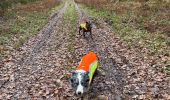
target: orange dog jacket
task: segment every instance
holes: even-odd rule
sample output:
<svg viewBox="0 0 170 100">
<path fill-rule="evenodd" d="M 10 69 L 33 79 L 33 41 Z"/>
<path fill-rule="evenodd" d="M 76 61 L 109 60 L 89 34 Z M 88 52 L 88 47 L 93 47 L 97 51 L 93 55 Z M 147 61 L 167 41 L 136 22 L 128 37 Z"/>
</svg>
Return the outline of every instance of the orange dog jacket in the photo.
<svg viewBox="0 0 170 100">
<path fill-rule="evenodd" d="M 89 79 L 90 77 L 89 85 L 91 83 L 93 76 L 98 66 L 98 60 L 96 54 L 94 52 L 90 52 L 90 53 L 84 56 L 83 57 L 81 60 L 80 64 L 79 65 L 76 69 L 77 70 L 84 70 L 85 72 L 89 72 Z"/>
</svg>

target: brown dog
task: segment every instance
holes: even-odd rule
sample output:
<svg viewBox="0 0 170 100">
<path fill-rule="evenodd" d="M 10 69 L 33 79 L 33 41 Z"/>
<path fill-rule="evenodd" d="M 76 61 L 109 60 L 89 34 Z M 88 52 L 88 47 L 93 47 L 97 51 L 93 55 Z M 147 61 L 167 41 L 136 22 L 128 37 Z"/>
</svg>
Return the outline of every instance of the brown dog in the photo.
<svg viewBox="0 0 170 100">
<path fill-rule="evenodd" d="M 85 39 L 85 35 L 88 31 L 90 33 L 91 39 L 92 37 L 92 26 L 91 22 L 86 20 L 82 20 L 80 23 L 79 28 L 79 35 L 81 31 L 83 31 L 83 35 Z"/>
</svg>

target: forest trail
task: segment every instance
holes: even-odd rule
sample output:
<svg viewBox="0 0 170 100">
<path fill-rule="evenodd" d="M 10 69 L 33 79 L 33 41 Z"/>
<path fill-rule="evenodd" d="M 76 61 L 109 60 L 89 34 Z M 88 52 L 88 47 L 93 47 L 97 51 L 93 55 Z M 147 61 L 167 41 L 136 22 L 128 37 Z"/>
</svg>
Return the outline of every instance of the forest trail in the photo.
<svg viewBox="0 0 170 100">
<path fill-rule="evenodd" d="M 155 98 L 164 99 L 168 97 L 167 93 L 169 89 L 168 84 L 168 78 L 162 73 L 160 71 L 156 65 L 152 64 L 153 60 L 154 59 L 146 60 L 144 55 L 141 50 L 135 49 L 131 49 L 122 42 L 119 37 L 115 37 L 112 29 L 105 21 L 101 19 L 95 20 L 89 18 L 88 15 L 83 12 L 75 2 L 71 0 L 69 1 L 67 0 L 62 8 L 57 12 L 51 18 L 46 26 L 40 31 L 38 35 L 32 38 L 20 48 L 20 50 L 14 52 L 11 58 L 8 62 L 5 62 L 3 67 L 0 67 L 1 72 L 0 75 L 1 79 L 0 80 L 0 99 L 6 100 L 8 99 L 12 100 L 21 99 L 31 99 L 64 100 L 73 100 L 77 99 L 90 100 L 125 100 L 136 100 L 140 100 L 150 98 L 154 99 Z M 100 64 L 99 69 L 99 74 L 95 77 L 91 88 L 87 96 L 83 98 L 79 98 L 75 96 L 70 86 L 68 78 L 71 72 L 78 64 L 82 56 L 86 54 L 91 51 L 94 51 L 98 56 Z M 89 38 L 85 39 L 78 34 L 77 28 L 79 21 L 83 18 L 88 18 L 94 23 L 92 33 L 93 39 Z M 76 12 L 76 19 L 71 15 Z M 77 25 L 73 25 L 74 22 Z"/>
</svg>

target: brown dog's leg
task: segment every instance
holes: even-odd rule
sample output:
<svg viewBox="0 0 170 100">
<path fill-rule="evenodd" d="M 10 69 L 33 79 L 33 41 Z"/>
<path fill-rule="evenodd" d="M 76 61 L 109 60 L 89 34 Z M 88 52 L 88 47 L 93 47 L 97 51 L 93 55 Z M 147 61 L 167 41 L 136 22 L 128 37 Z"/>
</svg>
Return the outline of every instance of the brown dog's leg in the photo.
<svg viewBox="0 0 170 100">
<path fill-rule="evenodd" d="M 93 39 L 92 34 L 92 32 L 90 28 L 90 33 L 91 39 Z"/>
<path fill-rule="evenodd" d="M 80 26 L 79 28 L 79 35 L 81 35 L 80 32 L 82 30 Z"/>
<path fill-rule="evenodd" d="M 85 31 L 83 29 L 83 36 L 85 39 Z"/>
</svg>

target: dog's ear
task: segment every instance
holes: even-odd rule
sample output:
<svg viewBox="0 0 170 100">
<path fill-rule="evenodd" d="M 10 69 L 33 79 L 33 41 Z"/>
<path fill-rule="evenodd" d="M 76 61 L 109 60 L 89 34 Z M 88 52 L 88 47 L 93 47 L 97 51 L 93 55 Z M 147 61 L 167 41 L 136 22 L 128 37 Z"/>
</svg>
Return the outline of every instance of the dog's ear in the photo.
<svg viewBox="0 0 170 100">
<path fill-rule="evenodd" d="M 76 72 L 73 72 L 72 75 L 73 76 L 75 77 L 76 76 Z"/>
<path fill-rule="evenodd" d="M 77 73 L 73 72 L 70 77 L 70 81 L 73 82 L 76 76 L 76 74 Z"/>
</svg>

